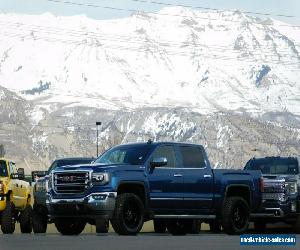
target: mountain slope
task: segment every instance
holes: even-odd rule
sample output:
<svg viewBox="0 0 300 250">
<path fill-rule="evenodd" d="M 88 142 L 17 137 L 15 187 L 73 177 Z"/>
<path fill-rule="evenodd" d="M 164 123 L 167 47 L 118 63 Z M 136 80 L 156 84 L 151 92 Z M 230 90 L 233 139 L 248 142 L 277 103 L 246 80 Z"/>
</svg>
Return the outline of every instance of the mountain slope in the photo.
<svg viewBox="0 0 300 250">
<path fill-rule="evenodd" d="M 7 143 L 8 155 L 23 164 L 25 157 L 31 168 L 44 168 L 56 157 L 87 155 L 95 155 L 95 120 L 103 121 L 104 126 L 101 132 L 101 151 L 117 143 L 146 140 L 150 137 L 156 140 L 186 141 L 205 144 L 215 167 L 241 167 L 249 157 L 262 155 L 297 155 L 300 151 L 300 81 L 300 29 L 275 20 L 263 20 L 238 12 L 203 12 L 177 7 L 163 9 L 156 14 L 138 13 L 129 18 L 104 21 L 95 21 L 84 16 L 56 17 L 50 14 L 32 15 L 0 14 L 0 79 L 1 129 L 0 140 Z M 14 128 L 10 131 L 6 123 Z"/>
</svg>

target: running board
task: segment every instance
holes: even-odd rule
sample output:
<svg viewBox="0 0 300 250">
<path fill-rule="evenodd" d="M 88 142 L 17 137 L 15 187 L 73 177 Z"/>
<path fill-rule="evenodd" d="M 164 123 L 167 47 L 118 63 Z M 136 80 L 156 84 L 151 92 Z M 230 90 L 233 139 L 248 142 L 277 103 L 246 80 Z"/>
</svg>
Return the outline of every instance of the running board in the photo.
<svg viewBox="0 0 300 250">
<path fill-rule="evenodd" d="M 216 215 L 154 215 L 154 218 L 158 218 L 171 219 L 215 219 L 216 217 Z"/>
</svg>

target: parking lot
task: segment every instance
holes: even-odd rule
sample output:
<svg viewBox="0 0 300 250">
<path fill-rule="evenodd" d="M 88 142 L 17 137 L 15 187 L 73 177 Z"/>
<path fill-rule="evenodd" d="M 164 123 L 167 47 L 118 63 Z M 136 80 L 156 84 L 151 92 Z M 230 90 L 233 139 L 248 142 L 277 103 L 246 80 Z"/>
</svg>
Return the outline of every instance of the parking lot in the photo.
<svg viewBox="0 0 300 250">
<path fill-rule="evenodd" d="M 95 234 L 95 228 L 91 226 L 87 226 L 82 234 L 78 236 L 63 236 L 58 234 L 54 226 L 50 225 L 47 231 L 47 234 L 35 235 L 20 234 L 18 226 L 15 235 L 0 235 L 0 250 L 7 250 L 17 249 L 28 250 L 49 250 L 70 249 L 74 250 L 101 249 L 110 250 L 143 249 L 147 250 L 162 249 L 166 250 L 199 249 L 210 250 L 217 249 L 224 250 L 225 245 L 227 250 L 242 249 L 253 249 L 253 247 L 240 246 L 239 240 L 239 236 L 230 236 L 226 234 L 214 234 L 209 232 L 207 224 L 203 224 L 203 229 L 199 235 L 173 236 L 169 234 L 154 234 L 153 231 L 152 223 L 146 223 L 142 232 L 136 236 L 120 236 L 111 231 L 107 234 Z M 290 228 L 283 225 L 271 225 L 267 232 L 271 234 L 276 233 L 291 233 Z M 299 249 L 300 234 L 297 237 L 297 247 L 284 247 L 280 246 L 276 247 L 272 246 L 268 247 L 255 247 L 255 249 L 276 249 L 280 250 L 285 249 Z M 250 226 L 249 233 L 254 233 Z"/>
<path fill-rule="evenodd" d="M 219 250 L 253 249 L 253 247 L 240 246 L 239 241 L 239 236 L 229 236 L 225 234 L 212 234 L 207 232 L 203 232 L 198 235 L 172 236 L 168 234 L 163 235 L 159 235 L 151 233 L 142 233 L 137 236 L 119 236 L 113 233 L 109 233 L 108 235 L 84 234 L 77 236 L 62 236 L 57 234 L 37 235 L 24 235 L 20 234 L 12 235 L 0 235 L 0 242 L 1 250 L 10 250 L 14 249 L 31 250 L 35 249 L 50 250 L 58 250 L 62 249 L 66 250 L 70 249 L 75 250 L 99 249 L 112 250 L 127 250 L 137 249 L 152 250 L 156 249 L 173 250 L 177 249 L 180 250 L 184 249 L 197 250 L 201 249 L 210 250 L 221 249 Z M 268 247 L 257 247 L 256 245 L 255 249 L 270 249 L 274 250 L 291 249 L 295 249 L 295 247 L 284 247 L 280 246 L 276 247 L 272 246 Z M 299 241 L 300 237 L 297 237 L 297 243 Z M 299 243 L 296 248 L 299 249 Z"/>
</svg>

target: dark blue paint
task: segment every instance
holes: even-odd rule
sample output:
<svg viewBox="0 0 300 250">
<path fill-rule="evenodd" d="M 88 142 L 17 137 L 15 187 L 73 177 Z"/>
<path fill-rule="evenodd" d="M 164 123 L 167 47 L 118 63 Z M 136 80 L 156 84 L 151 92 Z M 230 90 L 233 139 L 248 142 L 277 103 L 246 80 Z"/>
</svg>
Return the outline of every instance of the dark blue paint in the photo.
<svg viewBox="0 0 300 250">
<path fill-rule="evenodd" d="M 94 173 L 102 172 L 106 172 L 110 173 L 110 180 L 109 184 L 102 186 L 95 186 L 90 190 L 80 196 L 85 196 L 92 192 L 116 192 L 120 184 L 129 183 L 138 183 L 144 186 L 146 193 L 146 207 L 148 211 L 152 211 L 155 214 L 161 214 L 168 210 L 172 214 L 175 212 L 180 214 L 180 210 L 190 214 L 216 214 L 222 206 L 227 187 L 232 184 L 237 185 L 243 185 L 248 187 L 251 193 L 251 210 L 254 211 L 260 206 L 261 198 L 261 194 L 259 190 L 259 180 L 261 176 L 261 171 L 216 170 L 212 170 L 206 153 L 203 147 L 199 145 L 179 143 L 164 143 L 154 142 L 149 145 L 149 150 L 146 161 L 141 165 L 118 165 L 90 164 L 75 167 L 79 170 L 93 170 Z M 176 157 L 176 167 L 172 168 L 161 167 L 151 168 L 150 163 L 154 150 L 158 147 L 168 145 L 174 146 Z M 205 168 L 187 168 L 183 164 L 179 146 L 197 147 L 201 149 L 205 163 Z M 51 192 L 52 198 L 77 198 L 81 195 L 64 194 L 64 195 Z M 66 168 L 61 167 L 56 170 L 62 171 Z M 173 175 L 183 175 L 178 177 Z"/>
</svg>

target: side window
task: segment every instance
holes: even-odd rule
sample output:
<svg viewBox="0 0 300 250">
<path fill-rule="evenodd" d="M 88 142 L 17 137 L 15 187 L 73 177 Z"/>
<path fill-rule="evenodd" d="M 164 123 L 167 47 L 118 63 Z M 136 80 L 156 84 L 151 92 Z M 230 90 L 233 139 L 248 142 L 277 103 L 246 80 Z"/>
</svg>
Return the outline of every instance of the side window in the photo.
<svg viewBox="0 0 300 250">
<path fill-rule="evenodd" d="M 6 165 L 6 161 L 0 160 L 0 177 L 7 177 L 8 175 L 7 167 Z"/>
<path fill-rule="evenodd" d="M 163 157 L 167 158 L 167 165 L 164 167 L 175 168 L 176 166 L 176 158 L 174 148 L 171 146 L 161 146 L 157 148 L 156 149 L 152 156 L 152 159 L 157 158 Z"/>
<path fill-rule="evenodd" d="M 182 155 L 183 167 L 188 168 L 202 168 L 206 167 L 204 158 L 202 150 L 198 147 L 186 146 L 179 146 L 181 154 Z"/>
</svg>

